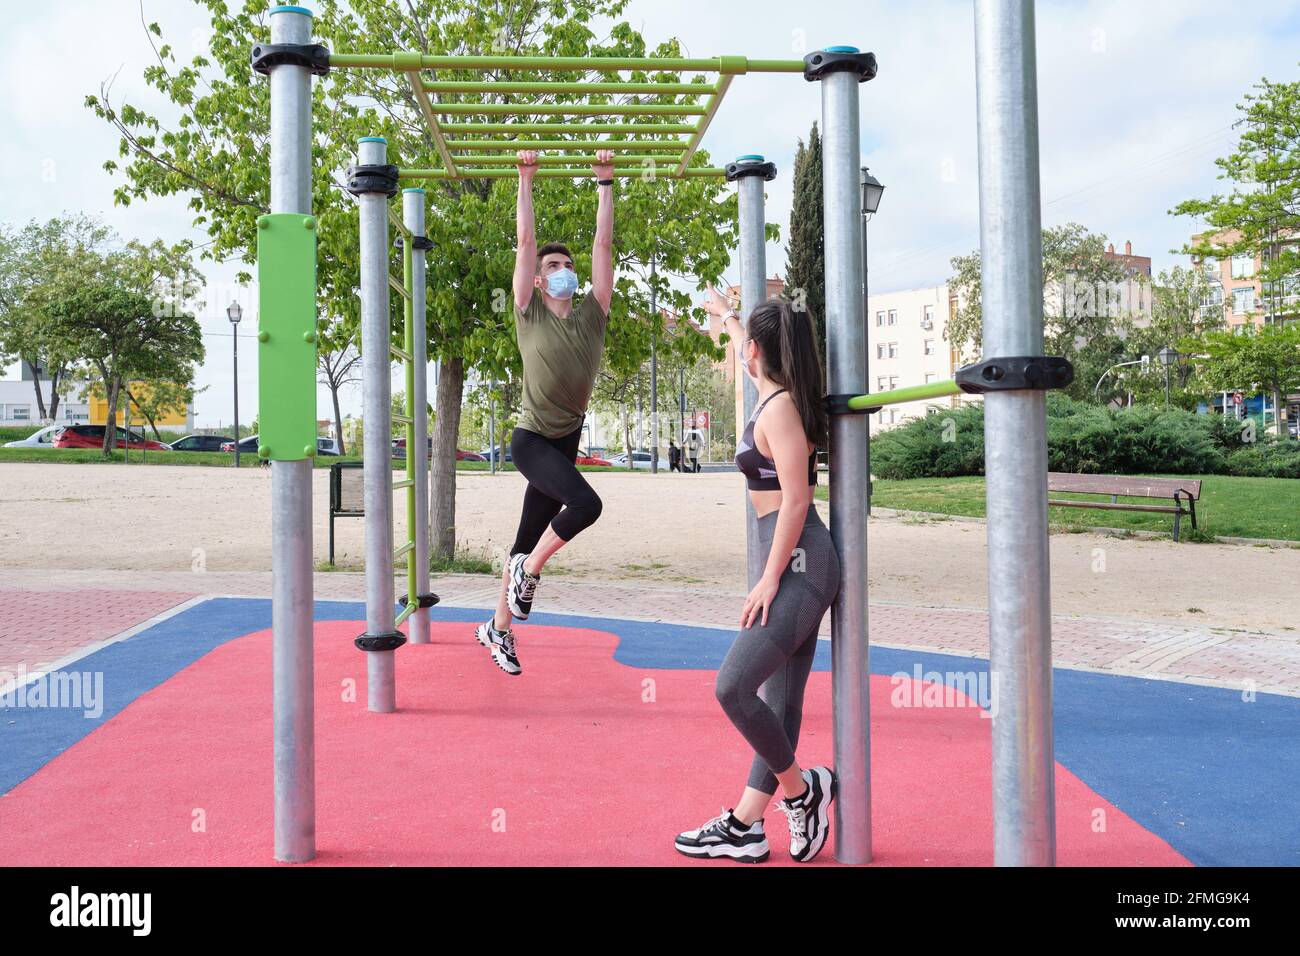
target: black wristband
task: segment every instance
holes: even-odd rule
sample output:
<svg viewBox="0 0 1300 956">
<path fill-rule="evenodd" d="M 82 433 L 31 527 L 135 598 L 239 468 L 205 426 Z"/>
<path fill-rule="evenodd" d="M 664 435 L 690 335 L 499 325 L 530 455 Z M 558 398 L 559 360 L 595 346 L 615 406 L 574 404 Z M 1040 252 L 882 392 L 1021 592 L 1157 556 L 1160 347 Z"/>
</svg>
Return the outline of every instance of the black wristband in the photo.
<svg viewBox="0 0 1300 956">
<path fill-rule="evenodd" d="M 615 183 L 613 179 L 609 179 L 607 180 L 597 180 L 597 186 L 611 186 Z"/>
</svg>

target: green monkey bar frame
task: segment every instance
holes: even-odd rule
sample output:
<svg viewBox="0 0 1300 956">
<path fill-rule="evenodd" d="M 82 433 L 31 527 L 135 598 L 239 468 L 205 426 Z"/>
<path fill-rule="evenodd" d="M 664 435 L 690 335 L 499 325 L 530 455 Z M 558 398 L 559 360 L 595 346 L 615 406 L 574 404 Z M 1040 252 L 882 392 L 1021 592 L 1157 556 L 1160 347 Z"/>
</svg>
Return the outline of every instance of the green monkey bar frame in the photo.
<svg viewBox="0 0 1300 956">
<path fill-rule="evenodd" d="M 586 178 L 598 149 L 613 149 L 615 177 L 722 177 L 738 182 L 743 313 L 764 299 L 763 182 L 776 175 L 775 166 L 751 155 L 720 169 L 691 163 L 735 76 L 751 73 L 800 74 L 819 83 L 822 103 L 828 398 L 846 402 L 832 413 L 831 534 L 841 558 L 840 590 L 831 609 L 835 766 L 840 777 L 835 856 L 845 863 L 871 860 L 866 568 L 867 407 L 957 393 L 956 380 L 866 396 L 866 359 L 859 211 L 859 83 L 876 75 L 874 58 L 851 47 L 827 47 L 802 59 L 453 56 L 333 54 L 312 41 L 312 12 L 298 6 L 271 9 L 271 43 L 253 46 L 253 67 L 271 82 L 271 213 L 259 219 L 259 273 L 267 287 L 261 294 L 262 457 L 272 461 L 275 857 L 297 863 L 315 857 L 311 461 L 314 454 L 315 228 L 311 206 L 312 148 L 311 77 L 337 69 L 375 69 L 405 76 L 430 132 L 438 164 L 402 169 L 386 164 L 384 140 L 367 136 L 360 145 L 356 194 L 361 208 L 361 295 L 366 421 L 366 483 L 367 631 L 356 642 L 367 654 L 371 710 L 395 710 L 393 652 L 405 639 L 395 625 L 415 613 L 410 569 L 420 572 L 419 492 L 411 482 L 427 436 L 420 432 L 424 350 L 423 253 L 413 259 L 414 239 L 423 239 L 423 200 L 406 206 L 402 281 L 389 275 L 388 203 L 402 181 L 515 177 L 513 149 L 558 151 L 539 158 L 539 178 Z M 1032 0 L 974 0 L 983 264 L 984 352 L 1018 373 L 989 388 L 986 419 L 991 680 L 1000 700 L 993 721 L 994 859 L 1003 866 L 1055 863 L 1044 386 L 1027 384 L 1017 364 L 1041 358 L 1042 338 L 1036 80 Z M 416 538 L 392 549 L 391 420 L 407 427 L 407 507 Z M 389 362 L 394 354 L 406 364 L 406 413 L 390 417 Z M 485 102 L 474 95 L 585 95 L 627 102 Z M 397 288 L 406 300 L 403 348 L 392 347 L 389 292 Z M 407 557 L 407 608 L 393 616 L 392 561 Z M 618 73 L 697 73 L 699 82 L 622 80 Z M 520 80 L 517 74 L 566 73 L 554 81 Z M 498 69 L 506 76 L 464 79 Z M 601 79 L 577 83 L 573 77 L 592 73 Z"/>
</svg>

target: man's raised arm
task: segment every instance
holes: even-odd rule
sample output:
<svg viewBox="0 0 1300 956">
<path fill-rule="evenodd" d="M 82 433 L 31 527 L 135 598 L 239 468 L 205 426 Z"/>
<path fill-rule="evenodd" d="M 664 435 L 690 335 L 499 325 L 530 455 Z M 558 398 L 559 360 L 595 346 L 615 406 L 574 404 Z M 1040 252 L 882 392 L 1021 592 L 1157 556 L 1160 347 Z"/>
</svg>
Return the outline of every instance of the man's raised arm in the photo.
<svg viewBox="0 0 1300 956">
<path fill-rule="evenodd" d="M 613 254 L 614 209 L 613 189 L 611 185 L 598 185 L 598 205 L 596 229 L 592 255 L 592 294 L 605 314 L 609 313 L 614 283 Z M 614 169 L 612 164 L 613 154 L 611 150 L 599 150 L 596 155 L 597 162 L 592 167 L 598 181 L 612 182 Z"/>
<path fill-rule="evenodd" d="M 537 242 L 535 234 L 535 219 L 532 198 L 533 177 L 538 167 L 536 163 L 537 153 L 531 150 L 522 150 L 517 153 L 519 180 L 517 205 L 517 251 L 513 282 L 514 301 L 521 313 L 527 310 L 535 288 Z"/>
</svg>

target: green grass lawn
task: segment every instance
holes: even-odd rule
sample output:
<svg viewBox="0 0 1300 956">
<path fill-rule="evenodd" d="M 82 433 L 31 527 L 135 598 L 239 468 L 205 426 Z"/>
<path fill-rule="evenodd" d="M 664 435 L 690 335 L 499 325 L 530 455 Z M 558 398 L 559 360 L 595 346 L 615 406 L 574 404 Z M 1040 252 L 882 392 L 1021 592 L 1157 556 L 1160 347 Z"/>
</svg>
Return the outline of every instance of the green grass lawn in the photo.
<svg viewBox="0 0 1300 956">
<path fill-rule="evenodd" d="M 1213 536 L 1267 538 L 1300 541 L 1300 480 L 1290 479 L 1209 475 L 1201 476 L 1155 476 L 1151 477 L 1200 477 L 1202 495 L 1196 505 L 1199 533 L 1192 533 L 1190 519 L 1184 516 L 1181 527 L 1184 540 L 1207 539 Z M 877 507 L 975 517 L 985 517 L 985 488 L 983 476 L 955 478 L 875 481 L 872 502 Z M 1067 531 L 1101 527 L 1172 533 L 1173 515 L 1166 514 L 1053 507 L 1049 511 L 1052 528 Z M 1080 500 L 1110 501 L 1109 496 L 1056 493 L 1053 497 Z M 1164 503 L 1156 500 L 1120 497 L 1120 501 L 1150 504 Z M 827 499 L 826 487 L 817 488 L 817 497 Z"/>
</svg>

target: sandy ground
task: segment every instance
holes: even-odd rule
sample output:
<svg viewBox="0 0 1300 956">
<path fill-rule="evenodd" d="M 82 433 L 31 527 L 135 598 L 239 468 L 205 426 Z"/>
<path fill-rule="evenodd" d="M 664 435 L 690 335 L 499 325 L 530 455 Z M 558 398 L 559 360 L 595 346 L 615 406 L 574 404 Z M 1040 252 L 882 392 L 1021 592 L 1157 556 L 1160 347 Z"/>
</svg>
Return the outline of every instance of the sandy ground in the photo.
<svg viewBox="0 0 1300 956">
<path fill-rule="evenodd" d="M 90 587 L 96 570 L 160 570 L 265 571 L 270 569 L 270 469 L 220 469 L 188 466 L 58 465 L 0 463 L 0 568 L 85 569 Z M 1179 620 L 1214 626 L 1285 631 L 1300 628 L 1300 549 L 1125 539 L 1095 534 L 1062 534 L 1051 537 L 1054 612 L 1153 620 Z M 743 481 L 736 474 L 664 475 L 597 473 L 587 476 L 604 501 L 602 520 L 554 558 L 548 575 L 744 591 Z M 987 608 L 984 523 L 872 517 L 869 530 L 869 586 L 872 601 L 929 606 Z M 518 474 L 461 473 L 458 477 L 458 544 L 467 552 L 496 560 L 513 539 L 524 483 Z M 336 521 L 336 561 L 342 567 L 359 567 L 363 548 L 363 520 L 347 517 Z M 328 471 L 314 471 L 315 556 L 325 562 L 328 543 Z"/>
</svg>

